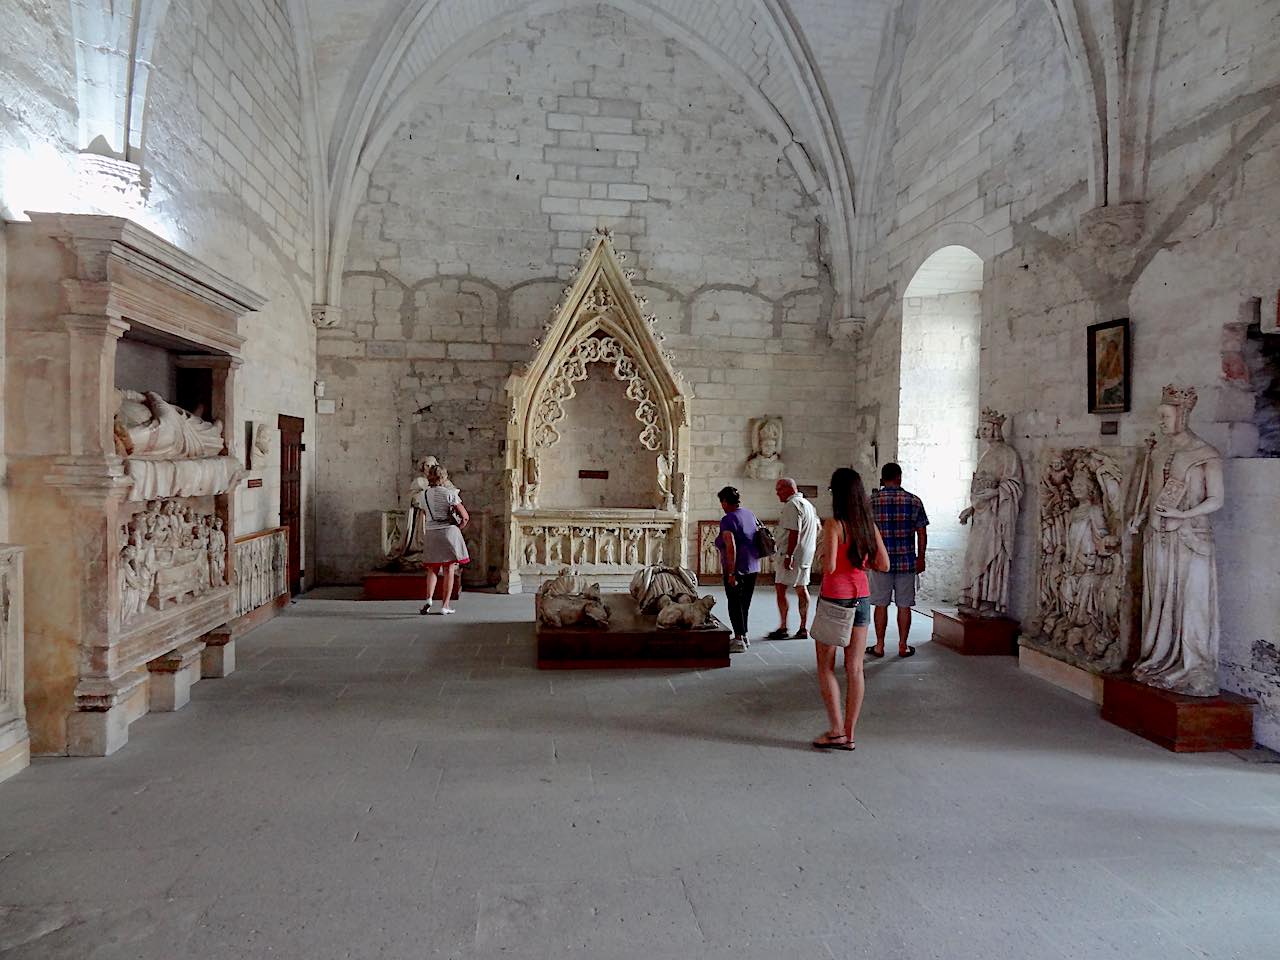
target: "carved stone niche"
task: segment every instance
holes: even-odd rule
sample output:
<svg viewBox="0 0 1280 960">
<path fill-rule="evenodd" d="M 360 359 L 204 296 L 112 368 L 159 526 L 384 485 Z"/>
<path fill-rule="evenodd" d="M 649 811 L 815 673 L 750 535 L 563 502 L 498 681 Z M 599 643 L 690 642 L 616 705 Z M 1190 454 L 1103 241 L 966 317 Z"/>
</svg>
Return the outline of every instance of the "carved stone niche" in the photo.
<svg viewBox="0 0 1280 960">
<path fill-rule="evenodd" d="M 26 595 L 26 702 L 34 754 L 107 755 L 127 743 L 129 724 L 150 709 L 176 709 L 199 674 L 201 638 L 233 617 L 233 495 L 239 480 L 221 425 L 234 424 L 234 376 L 241 359 L 240 318 L 266 301 L 130 221 L 107 216 L 34 214 L 30 222 L 8 226 L 6 432 L 13 538 L 32 545 L 27 557 L 28 578 L 41 586 Z M 116 376 L 118 344 L 125 338 L 158 352 L 174 396 L 162 397 L 154 385 L 126 424 L 116 415 L 123 405 Z M 155 420 L 156 433 L 134 450 L 148 415 Z"/>
<path fill-rule="evenodd" d="M 632 289 L 624 253 L 616 252 L 609 231 L 598 230 L 555 309 L 542 337 L 532 343 L 538 353 L 525 370 L 507 381 L 509 412 L 506 443 L 506 539 L 500 590 L 520 593 L 524 577 L 535 583 L 556 575 L 562 565 L 583 567 L 595 574 L 615 577 L 622 587 L 638 567 L 655 563 L 686 566 L 687 510 L 685 499 L 690 453 L 689 404 L 692 399 L 653 328 L 657 317 L 644 313 L 645 299 Z M 584 382 L 617 381 L 635 420 L 627 431 L 631 443 L 605 466 L 649 478 L 637 502 L 624 504 L 568 502 L 559 488 L 548 498 L 545 484 L 556 472 L 547 468 L 565 453 L 566 411 Z"/>
<path fill-rule="evenodd" d="M 1130 487 L 1137 472 L 1138 451 L 1112 448 L 1053 448 L 1042 452 L 1038 486 L 1039 523 L 1034 616 L 1025 626 L 1021 645 L 1096 675 L 1117 673 L 1133 662 L 1140 591 L 1132 533 L 1128 530 Z"/>
</svg>

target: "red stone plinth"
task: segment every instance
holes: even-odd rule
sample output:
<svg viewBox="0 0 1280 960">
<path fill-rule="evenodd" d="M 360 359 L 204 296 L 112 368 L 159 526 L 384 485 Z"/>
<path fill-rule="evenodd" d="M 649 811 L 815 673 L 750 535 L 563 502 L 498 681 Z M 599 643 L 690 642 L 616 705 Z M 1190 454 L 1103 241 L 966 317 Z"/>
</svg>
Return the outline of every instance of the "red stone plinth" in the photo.
<svg viewBox="0 0 1280 960">
<path fill-rule="evenodd" d="M 932 641 L 966 655 L 1018 655 L 1017 638 L 1020 631 L 1019 622 L 1006 618 L 981 618 L 958 613 L 953 615 L 934 609 L 932 613 L 933 617 Z"/>
<path fill-rule="evenodd" d="M 424 572 L 386 572 L 376 571 L 363 576 L 363 600 L 410 600 L 425 601 L 427 587 L 427 578 Z M 461 590 L 461 573 L 455 573 L 452 598 L 457 599 Z M 438 577 L 434 599 L 443 599 L 443 577 Z"/>
<path fill-rule="evenodd" d="M 1257 701 L 1223 690 L 1217 697 L 1207 698 L 1186 696 L 1140 684 L 1128 678 L 1105 677 L 1103 691 L 1102 718 L 1175 752 L 1199 752 L 1249 749 L 1253 747 L 1253 707 Z"/>
<path fill-rule="evenodd" d="M 674 668 L 700 669 L 730 666 L 730 630 L 717 620 L 715 628 L 694 630 L 674 629 L 657 629 L 655 616 L 640 613 L 631 594 L 611 593 L 602 597 L 612 613 L 606 628 L 590 626 L 553 627 L 539 623 L 537 627 L 537 668 L 542 669 Z"/>
</svg>

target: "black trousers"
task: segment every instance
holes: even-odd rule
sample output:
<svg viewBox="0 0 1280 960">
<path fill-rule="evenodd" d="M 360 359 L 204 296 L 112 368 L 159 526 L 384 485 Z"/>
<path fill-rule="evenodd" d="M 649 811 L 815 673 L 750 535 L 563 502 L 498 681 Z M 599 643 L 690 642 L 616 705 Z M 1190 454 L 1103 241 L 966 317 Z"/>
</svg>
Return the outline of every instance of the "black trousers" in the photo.
<svg viewBox="0 0 1280 960">
<path fill-rule="evenodd" d="M 748 614 L 757 579 L 758 573 L 740 573 L 735 576 L 736 584 L 731 586 L 726 575 L 724 581 L 730 618 L 734 636 L 747 636 Z"/>
</svg>

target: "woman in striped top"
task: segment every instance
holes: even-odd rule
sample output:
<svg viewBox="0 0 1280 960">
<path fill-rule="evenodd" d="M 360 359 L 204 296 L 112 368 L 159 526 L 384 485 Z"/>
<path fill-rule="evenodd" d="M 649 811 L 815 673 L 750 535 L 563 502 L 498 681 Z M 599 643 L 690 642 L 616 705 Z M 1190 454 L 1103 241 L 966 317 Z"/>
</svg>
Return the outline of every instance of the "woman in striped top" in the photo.
<svg viewBox="0 0 1280 960">
<path fill-rule="evenodd" d="M 457 490 L 448 484 L 448 473 L 442 465 L 434 464 L 427 467 L 426 474 L 427 486 L 416 491 L 413 497 L 414 517 L 410 538 L 420 546 L 420 555 L 427 577 L 427 591 L 426 602 L 419 612 L 425 614 L 435 613 L 450 614 L 455 613 L 450 600 L 459 566 L 469 563 L 468 549 L 460 531 L 469 524 L 469 515 Z M 433 601 L 438 576 L 443 578 L 443 602 L 440 611 L 433 610 Z"/>
</svg>

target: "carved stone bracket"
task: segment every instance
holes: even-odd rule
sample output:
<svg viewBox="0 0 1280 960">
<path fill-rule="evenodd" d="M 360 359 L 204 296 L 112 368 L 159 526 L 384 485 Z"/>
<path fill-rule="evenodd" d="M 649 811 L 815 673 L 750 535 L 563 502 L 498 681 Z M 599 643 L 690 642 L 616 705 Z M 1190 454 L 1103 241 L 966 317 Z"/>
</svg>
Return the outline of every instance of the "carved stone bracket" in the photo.
<svg viewBox="0 0 1280 960">
<path fill-rule="evenodd" d="M 311 308 L 311 316 L 314 326 L 319 329 L 328 329 L 340 326 L 342 319 L 342 311 L 340 307 L 327 304 L 313 304 Z"/>
<path fill-rule="evenodd" d="M 1111 277 L 1120 278 L 1128 275 L 1133 269 L 1145 229 L 1146 204 L 1141 203 L 1129 203 L 1095 208 L 1081 215 L 1079 226 L 1079 238 L 1082 244 L 1092 255 L 1098 267 Z"/>
</svg>

